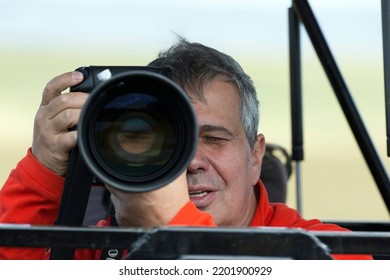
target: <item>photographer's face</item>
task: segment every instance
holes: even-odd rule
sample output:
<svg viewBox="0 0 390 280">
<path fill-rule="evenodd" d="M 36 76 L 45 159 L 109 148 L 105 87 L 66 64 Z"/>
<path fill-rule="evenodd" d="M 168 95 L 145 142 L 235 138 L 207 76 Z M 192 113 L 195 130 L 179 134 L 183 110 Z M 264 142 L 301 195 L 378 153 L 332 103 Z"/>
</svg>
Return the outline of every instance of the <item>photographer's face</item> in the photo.
<svg viewBox="0 0 390 280">
<path fill-rule="evenodd" d="M 259 178 L 262 159 L 264 153 L 265 143 L 263 135 L 259 135 L 253 149 L 251 151 L 239 114 L 240 99 L 237 88 L 234 84 L 219 78 L 206 85 L 204 89 L 204 101 L 194 101 L 193 105 L 197 115 L 199 126 L 199 143 L 196 153 L 187 170 L 187 179 L 190 198 L 199 209 L 211 213 L 217 226 L 249 226 L 257 206 L 257 202 L 253 187 L 257 182 Z"/>
</svg>

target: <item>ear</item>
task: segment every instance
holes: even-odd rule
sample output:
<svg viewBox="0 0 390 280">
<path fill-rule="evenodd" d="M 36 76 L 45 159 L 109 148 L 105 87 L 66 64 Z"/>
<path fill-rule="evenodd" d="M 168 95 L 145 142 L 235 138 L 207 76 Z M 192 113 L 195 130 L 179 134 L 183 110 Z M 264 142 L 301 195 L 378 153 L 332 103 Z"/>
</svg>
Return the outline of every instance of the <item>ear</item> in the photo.
<svg viewBox="0 0 390 280">
<path fill-rule="evenodd" d="M 252 185 L 256 185 L 258 181 L 260 176 L 262 163 L 265 151 L 265 146 L 266 146 L 265 142 L 265 138 L 263 134 L 259 134 L 258 136 L 257 134 L 256 140 L 253 147 L 252 154 L 253 158 L 252 169 Z"/>
</svg>

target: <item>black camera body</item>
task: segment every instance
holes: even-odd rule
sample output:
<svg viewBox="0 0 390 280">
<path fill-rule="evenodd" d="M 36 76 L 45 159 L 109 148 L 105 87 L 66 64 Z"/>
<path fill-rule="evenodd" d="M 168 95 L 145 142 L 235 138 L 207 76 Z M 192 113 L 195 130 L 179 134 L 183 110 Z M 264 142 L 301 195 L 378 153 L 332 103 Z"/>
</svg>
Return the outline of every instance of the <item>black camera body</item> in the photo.
<svg viewBox="0 0 390 280">
<path fill-rule="evenodd" d="M 195 114 L 190 101 L 185 92 L 174 82 L 166 77 L 167 70 L 162 68 L 137 66 L 91 66 L 75 69 L 83 73 L 85 79 L 79 84 L 72 87 L 71 91 L 81 91 L 91 94 L 82 110 L 77 126 L 78 136 L 78 148 L 86 164 L 92 172 L 99 180 L 112 187 L 128 192 L 141 192 L 150 191 L 165 186 L 176 178 L 186 169 L 195 153 L 198 139 L 198 128 Z"/>
<path fill-rule="evenodd" d="M 165 68 L 156 67 L 148 66 L 84 66 L 76 69 L 75 71 L 79 71 L 83 74 L 84 78 L 82 82 L 70 88 L 71 92 L 78 91 L 85 92 L 89 93 L 100 84 L 109 79 L 118 75 L 128 72 L 141 71 L 145 71 L 160 74 L 164 76 L 168 76 L 169 70 Z"/>
</svg>

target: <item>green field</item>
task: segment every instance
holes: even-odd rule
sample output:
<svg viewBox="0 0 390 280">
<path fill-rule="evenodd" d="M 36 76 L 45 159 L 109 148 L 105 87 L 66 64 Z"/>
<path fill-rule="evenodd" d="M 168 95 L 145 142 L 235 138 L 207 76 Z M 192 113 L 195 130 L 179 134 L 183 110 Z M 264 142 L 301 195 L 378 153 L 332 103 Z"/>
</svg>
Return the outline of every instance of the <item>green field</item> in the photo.
<svg viewBox="0 0 390 280">
<path fill-rule="evenodd" d="M 369 220 L 387 220 L 389 215 L 366 165 L 326 78 L 315 57 L 310 53 L 303 63 L 304 113 L 304 131 L 305 159 L 302 165 L 303 197 L 303 213 L 306 218 L 316 217 L 328 219 Z M 56 75 L 83 65 L 143 65 L 155 57 L 155 53 L 148 56 L 124 56 L 105 54 L 81 54 L 73 55 L 71 51 L 63 50 L 57 53 L 51 52 L 28 52 L 4 50 L 0 53 L 1 68 L 0 73 L 0 116 L 2 121 L 0 125 L 1 134 L 0 157 L 0 186 L 5 181 L 10 171 L 31 145 L 33 120 L 40 101 L 42 89 L 49 80 Z M 244 55 L 237 58 L 244 68 L 253 78 L 257 87 L 261 104 L 261 118 L 260 131 L 265 134 L 267 141 L 283 145 L 290 151 L 291 143 L 288 60 L 286 56 L 269 57 Z M 350 56 L 346 58 L 339 58 L 339 65 L 375 144 L 385 164 L 388 168 L 390 161 L 386 156 L 385 145 L 386 141 L 383 84 L 383 67 L 379 58 L 355 57 Z M 295 175 L 290 179 L 288 205 L 295 206 Z"/>
</svg>

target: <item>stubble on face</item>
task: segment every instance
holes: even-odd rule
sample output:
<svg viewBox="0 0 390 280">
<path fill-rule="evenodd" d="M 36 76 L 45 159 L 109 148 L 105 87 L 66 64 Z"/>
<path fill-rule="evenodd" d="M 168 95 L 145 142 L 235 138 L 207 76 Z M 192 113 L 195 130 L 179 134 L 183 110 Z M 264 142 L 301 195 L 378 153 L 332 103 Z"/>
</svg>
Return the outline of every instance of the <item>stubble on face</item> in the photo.
<svg viewBox="0 0 390 280">
<path fill-rule="evenodd" d="M 216 79 L 204 87 L 204 101 L 193 101 L 199 124 L 199 144 L 196 154 L 187 171 L 187 176 L 190 198 L 199 209 L 211 213 L 218 226 L 248 226 L 254 214 L 257 204 L 256 197 L 253 190 L 251 166 L 253 162 L 252 155 L 239 114 L 240 99 L 237 87 L 233 84 L 224 80 Z"/>
</svg>

